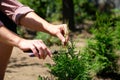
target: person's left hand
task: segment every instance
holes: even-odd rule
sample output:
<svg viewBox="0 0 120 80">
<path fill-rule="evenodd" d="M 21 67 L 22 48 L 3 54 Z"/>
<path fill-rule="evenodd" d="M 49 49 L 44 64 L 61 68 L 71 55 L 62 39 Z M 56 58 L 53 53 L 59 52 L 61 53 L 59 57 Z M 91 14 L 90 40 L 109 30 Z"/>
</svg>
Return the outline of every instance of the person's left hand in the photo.
<svg viewBox="0 0 120 80">
<path fill-rule="evenodd" d="M 47 47 L 42 40 L 32 40 L 22 39 L 22 37 L 19 41 L 19 42 L 17 47 L 24 51 L 28 51 L 28 50 L 32 51 L 33 54 L 40 59 L 45 59 L 47 56 L 47 54 L 50 58 L 52 54 L 51 52 Z"/>
</svg>

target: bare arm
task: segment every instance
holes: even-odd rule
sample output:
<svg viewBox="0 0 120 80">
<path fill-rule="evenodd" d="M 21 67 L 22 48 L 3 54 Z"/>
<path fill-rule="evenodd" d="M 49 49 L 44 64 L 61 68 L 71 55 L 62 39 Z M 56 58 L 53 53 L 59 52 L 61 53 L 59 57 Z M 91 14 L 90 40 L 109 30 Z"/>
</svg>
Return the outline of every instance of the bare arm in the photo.
<svg viewBox="0 0 120 80">
<path fill-rule="evenodd" d="M 60 25 L 53 25 L 49 23 L 40 17 L 35 13 L 33 12 L 31 12 L 29 13 L 23 17 L 21 18 L 20 23 L 22 25 L 29 28 L 33 29 L 37 31 L 40 31 L 48 33 L 54 36 L 57 36 L 62 42 L 64 45 L 68 40 L 68 34 L 67 25 L 64 24 Z M 63 36 L 67 35 L 66 36 L 66 37 Z"/>
<path fill-rule="evenodd" d="M 18 42 L 19 44 L 20 39 L 23 39 L 21 38 L 14 33 L 7 29 L 6 27 L 2 26 L 0 28 L 0 42 L 2 42 L 12 46 L 17 46 Z"/>
<path fill-rule="evenodd" d="M 26 27 L 33 29 L 37 31 L 40 31 L 48 33 L 54 36 L 56 36 L 61 40 L 63 44 L 66 44 L 68 40 L 68 36 L 67 26 L 62 24 L 63 25 L 53 25 L 49 23 L 40 17 L 35 13 L 30 8 L 26 7 L 20 3 L 16 0 L 4 0 L 1 2 L 0 9 L 0 10 L 6 14 L 10 18 L 15 22 L 18 24 L 20 24 Z M 50 57 L 51 53 L 49 49 L 48 49 L 44 43 L 40 40 L 28 40 L 21 38 L 14 33 L 10 31 L 3 26 L 1 26 L 0 29 L 0 41 L 8 44 L 12 46 L 16 46 L 22 50 L 24 51 L 26 50 L 30 50 L 28 49 L 32 50 L 33 53 L 39 58 L 45 58 L 47 53 Z M 66 37 L 63 36 L 67 35 Z M 10 7 L 11 5 L 12 7 L 12 8 Z M 44 54 L 45 52 L 46 54 Z M 12 25 L 11 26 L 12 28 Z"/>
<path fill-rule="evenodd" d="M 51 56 L 51 52 L 50 51 L 47 47 L 42 41 L 43 40 L 27 40 L 20 37 L 14 33 L 10 31 L 6 28 L 3 26 L 1 26 L 0 29 L 0 41 L 4 43 L 8 44 L 12 46 L 15 46 L 19 48 L 24 51 L 28 50 L 32 50 L 32 51 L 38 58 L 42 58 L 44 59 L 47 55 Z M 20 23 L 26 27 L 28 27 L 32 29 L 34 29 L 38 31 L 42 31 L 58 37 L 64 44 L 67 42 L 68 37 L 64 38 L 64 36 L 67 32 L 66 25 L 53 25 L 49 23 L 35 14 L 34 12 L 31 12 L 29 13 L 23 17 L 22 16 L 21 21 Z"/>
<path fill-rule="evenodd" d="M 33 29 L 37 31 L 39 31 L 48 32 L 46 30 L 48 26 L 52 25 L 50 24 L 46 21 L 37 15 L 35 15 L 37 14 L 33 12 L 29 12 L 29 13 L 22 17 L 20 21 L 20 24 L 26 27 Z"/>
<path fill-rule="evenodd" d="M 7 27 L 1 26 L 0 27 L 0 42 L 13 46 L 15 46 L 19 48 L 24 51 L 28 50 L 32 50 L 32 51 L 34 54 L 36 56 L 40 59 L 45 59 L 48 54 L 51 58 L 51 53 L 49 49 L 47 47 L 42 41 L 43 40 L 27 40 L 20 37 L 6 28 Z"/>
</svg>

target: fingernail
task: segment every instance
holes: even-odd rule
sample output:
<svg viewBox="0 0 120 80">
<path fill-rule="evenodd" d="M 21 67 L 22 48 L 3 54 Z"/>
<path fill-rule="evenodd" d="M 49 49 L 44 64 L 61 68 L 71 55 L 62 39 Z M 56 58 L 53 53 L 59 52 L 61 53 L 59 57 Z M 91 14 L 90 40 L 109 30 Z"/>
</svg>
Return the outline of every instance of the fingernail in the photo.
<svg viewBox="0 0 120 80">
<path fill-rule="evenodd" d="M 62 44 L 64 44 L 65 40 L 64 38 L 62 41 Z"/>
<path fill-rule="evenodd" d="M 49 57 L 52 57 L 52 53 L 51 53 Z"/>
</svg>

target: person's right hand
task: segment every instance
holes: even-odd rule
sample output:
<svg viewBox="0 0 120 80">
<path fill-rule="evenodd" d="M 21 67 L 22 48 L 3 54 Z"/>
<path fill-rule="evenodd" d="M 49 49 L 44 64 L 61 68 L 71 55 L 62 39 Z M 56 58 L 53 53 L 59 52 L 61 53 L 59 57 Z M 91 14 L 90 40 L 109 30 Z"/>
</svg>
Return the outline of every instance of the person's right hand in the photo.
<svg viewBox="0 0 120 80">
<path fill-rule="evenodd" d="M 42 40 L 31 40 L 21 39 L 18 44 L 18 47 L 22 50 L 24 51 L 31 50 L 34 54 L 36 56 L 40 59 L 45 59 L 47 55 L 51 57 L 51 52 L 50 51 L 43 42 Z"/>
<path fill-rule="evenodd" d="M 48 33 L 59 38 L 64 46 L 65 45 L 66 45 L 69 40 L 69 34 L 67 26 L 67 24 L 54 25 L 50 24 L 48 24 L 50 25 L 46 27 L 46 31 L 50 32 Z"/>
</svg>

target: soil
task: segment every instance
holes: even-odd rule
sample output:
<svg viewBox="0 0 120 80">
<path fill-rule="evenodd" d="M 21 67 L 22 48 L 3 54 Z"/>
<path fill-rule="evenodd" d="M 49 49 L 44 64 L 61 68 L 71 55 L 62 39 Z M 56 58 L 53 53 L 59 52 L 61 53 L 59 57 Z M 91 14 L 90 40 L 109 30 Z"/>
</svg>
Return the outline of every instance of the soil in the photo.
<svg viewBox="0 0 120 80">
<path fill-rule="evenodd" d="M 52 78 L 53 76 L 48 72 L 50 71 L 48 67 L 47 68 L 46 63 L 53 64 L 54 64 L 54 63 L 52 59 L 52 58 L 47 57 L 45 60 L 39 59 L 36 57 L 29 57 L 27 53 L 25 53 L 19 49 L 15 47 L 13 48 L 15 49 L 13 49 L 11 57 L 6 71 L 5 78 L 4 80 L 38 80 L 38 77 L 39 75 L 43 77 L 48 77 L 52 79 L 50 80 L 54 80 Z M 83 31 L 81 35 L 78 33 L 74 33 L 77 35 L 71 34 L 71 38 L 72 36 L 74 40 L 73 41 L 77 43 L 75 43 L 76 49 L 78 49 L 79 51 L 80 47 L 84 47 L 85 45 L 85 38 L 90 36 L 92 36 L 87 33 L 88 32 Z M 58 46 L 54 45 L 50 47 L 50 49 L 51 51 L 58 50 L 60 46 Z M 96 78 L 95 80 L 113 80 L 108 78 L 106 79 L 100 79 Z"/>
<path fill-rule="evenodd" d="M 48 72 L 50 71 L 48 67 L 47 68 L 46 63 L 53 64 L 54 64 L 53 60 L 51 58 L 47 57 L 45 60 L 39 59 L 36 57 L 29 57 L 27 53 L 25 53 L 19 49 L 15 47 L 13 48 L 15 49 L 13 49 L 11 57 L 6 71 L 5 78 L 4 80 L 38 80 L 38 76 L 40 75 L 41 76 L 48 77 L 52 77 L 52 75 Z M 89 36 L 89 34 L 87 34 L 87 33 L 83 31 L 83 35 L 82 33 L 81 36 L 79 32 L 74 34 L 75 33 L 71 34 L 71 37 L 75 36 L 74 37 L 74 42 L 77 42 L 77 44 L 75 43 L 77 47 L 75 48 L 79 49 L 79 47 L 83 47 L 85 44 L 84 38 Z M 57 46 L 54 46 L 50 47 L 51 51 L 57 50 L 60 48 Z M 81 30 L 81 26 L 77 26 L 80 27 Z"/>
<path fill-rule="evenodd" d="M 19 49 L 15 47 L 13 48 L 15 49 L 13 49 L 11 57 L 6 71 L 5 78 L 4 80 L 24 80 L 22 79 L 27 80 L 38 80 L 38 77 L 39 75 L 44 77 L 48 77 L 52 78 L 53 76 L 48 72 L 50 71 L 48 67 L 47 68 L 46 63 L 53 64 L 54 64 L 53 60 L 49 57 L 48 56 L 45 60 L 39 59 L 36 57 L 29 57 L 27 53 L 25 53 Z M 81 35 L 77 35 L 80 33 L 76 33 L 76 36 L 75 34 L 73 39 L 76 39 L 73 41 L 78 43 L 76 45 L 79 50 L 79 47 L 83 47 L 85 44 L 84 38 L 86 38 L 83 36 L 90 36 L 86 34 L 79 36 Z M 59 46 L 53 45 L 54 46 L 50 47 L 51 51 L 58 50 L 59 48 Z M 73 36 L 71 33 L 71 37 Z"/>
<path fill-rule="evenodd" d="M 47 66 L 46 67 L 46 63 L 52 64 L 54 63 L 50 57 L 47 57 L 45 60 L 39 59 L 36 57 L 30 57 L 29 58 L 28 53 L 25 53 L 19 49 L 15 47 L 13 48 L 15 49 L 13 49 L 11 57 L 7 68 L 5 76 L 5 80 L 24 80 L 22 79 L 27 80 L 38 80 L 38 76 L 40 75 L 46 77 L 50 77 L 51 75 L 49 72 L 49 70 Z M 52 49 L 56 50 L 56 46 L 52 46 Z"/>
<path fill-rule="evenodd" d="M 27 53 L 24 53 L 19 49 L 15 47 L 13 50 L 12 55 L 11 57 L 6 71 L 5 80 L 24 80 L 22 79 L 27 80 L 37 80 L 39 75 L 44 76 L 50 76 L 50 73 L 48 72 L 49 70 L 46 66 L 45 64 L 48 63 L 53 64 L 53 62 L 51 58 L 47 57 L 45 60 L 39 59 L 36 57 L 29 57 Z"/>
</svg>

